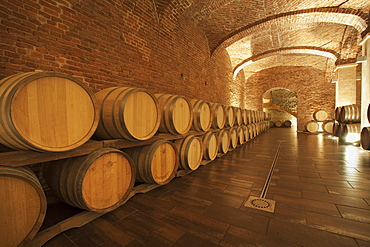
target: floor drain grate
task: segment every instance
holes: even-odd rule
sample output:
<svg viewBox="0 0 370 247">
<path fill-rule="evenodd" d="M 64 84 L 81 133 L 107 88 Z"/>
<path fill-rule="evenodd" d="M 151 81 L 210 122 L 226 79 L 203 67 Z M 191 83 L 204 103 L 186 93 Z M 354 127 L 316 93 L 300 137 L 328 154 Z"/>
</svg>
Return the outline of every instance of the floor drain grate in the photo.
<svg viewBox="0 0 370 247">
<path fill-rule="evenodd" d="M 270 199 L 261 198 L 259 197 L 250 196 L 244 206 L 261 210 L 273 213 L 275 209 L 275 201 Z"/>
<path fill-rule="evenodd" d="M 257 199 L 253 199 L 251 202 L 252 205 L 258 208 L 268 208 L 271 204 L 267 201 L 265 199 L 259 198 Z"/>
</svg>

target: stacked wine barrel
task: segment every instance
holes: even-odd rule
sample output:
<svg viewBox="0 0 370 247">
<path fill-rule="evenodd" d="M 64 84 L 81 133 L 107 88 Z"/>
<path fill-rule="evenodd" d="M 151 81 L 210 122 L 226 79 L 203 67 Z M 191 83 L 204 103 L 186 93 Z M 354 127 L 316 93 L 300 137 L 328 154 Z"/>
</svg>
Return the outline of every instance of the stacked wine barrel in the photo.
<svg viewBox="0 0 370 247">
<path fill-rule="evenodd" d="M 362 128 L 360 138 L 361 147 L 366 150 L 370 150 L 370 126 L 366 126 Z M 367 110 L 367 119 L 370 124 L 370 105 L 369 103 Z"/>
<path fill-rule="evenodd" d="M 305 130 L 310 133 L 316 133 L 323 132 L 328 134 L 332 134 L 333 132 L 333 128 L 334 122 L 335 121 L 330 118 L 328 113 L 324 110 L 317 110 L 312 114 L 313 119 L 312 120 L 305 123 Z M 321 125 L 321 130 L 320 128 Z"/>
<path fill-rule="evenodd" d="M 335 120 L 333 127 L 333 135 L 339 138 L 339 143 L 348 143 L 347 137 L 352 135 L 356 138 L 349 142 L 355 142 L 360 140 L 361 126 L 361 109 L 360 105 L 354 104 L 350 104 L 352 105 L 348 105 L 340 106 L 336 107 L 334 116 Z"/>
<path fill-rule="evenodd" d="M 45 216 L 47 205 L 53 202 L 62 202 L 84 210 L 103 213 L 113 210 L 124 203 L 133 195 L 134 186 L 140 184 L 164 185 L 170 182 L 180 170 L 194 171 L 203 163 L 207 163 L 254 138 L 262 132 L 270 127 L 270 116 L 263 112 L 209 102 L 197 99 L 189 99 L 183 96 L 167 94 L 155 94 L 144 88 L 118 87 L 106 88 L 95 94 L 79 79 L 62 73 L 35 71 L 7 77 L 0 81 L 0 143 L 12 150 L 28 150 L 44 153 L 57 153 L 74 151 L 89 141 L 102 142 L 101 147 L 93 150 L 88 154 L 17 167 L 0 166 L 0 238 L 0 242 L 8 246 L 26 245 L 36 234 L 41 226 Z M 108 145 L 115 140 L 122 140 L 128 143 L 123 149 Z"/>
</svg>

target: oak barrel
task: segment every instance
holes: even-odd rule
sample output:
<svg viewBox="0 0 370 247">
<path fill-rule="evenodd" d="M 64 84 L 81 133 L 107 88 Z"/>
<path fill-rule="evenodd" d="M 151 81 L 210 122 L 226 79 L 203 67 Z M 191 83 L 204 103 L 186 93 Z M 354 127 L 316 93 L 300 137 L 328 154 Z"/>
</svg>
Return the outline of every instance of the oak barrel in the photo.
<svg viewBox="0 0 370 247">
<path fill-rule="evenodd" d="M 290 120 L 286 120 L 286 122 L 285 120 L 283 124 L 285 128 L 286 127 L 290 128 L 292 124 Z"/>
<path fill-rule="evenodd" d="M 85 84 L 78 79 L 66 74 L 55 72 L 47 72 L 38 71 L 13 75 L 0 80 L 0 143 L 13 149 L 58 152 L 67 151 L 78 147 L 88 141 L 93 134 L 98 124 L 99 114 L 95 96 Z"/>
<path fill-rule="evenodd" d="M 237 147 L 238 141 L 238 134 L 236 128 L 237 127 L 232 127 L 229 129 L 230 145 L 230 146 L 232 149 Z"/>
<path fill-rule="evenodd" d="M 370 123 L 370 102 L 369 105 L 367 109 L 367 118 Z"/>
<path fill-rule="evenodd" d="M 275 127 L 278 127 L 279 128 L 283 126 L 283 122 L 279 120 L 275 121 L 274 125 L 275 123 Z"/>
<path fill-rule="evenodd" d="M 333 135 L 337 137 L 339 136 L 339 124 L 336 120 L 333 125 Z"/>
<path fill-rule="evenodd" d="M 246 125 L 242 125 L 242 129 L 244 133 L 245 142 L 247 142 L 248 141 L 250 137 L 249 136 L 249 130 L 247 126 Z"/>
<path fill-rule="evenodd" d="M 235 115 L 234 108 L 231 106 L 226 106 L 225 109 L 226 115 L 226 119 L 225 126 L 228 127 L 233 127 L 235 123 Z"/>
<path fill-rule="evenodd" d="M 36 175 L 27 167 L 16 167 L 18 168 L 0 166 L 0 239 L 0 246 L 26 246 L 34 237 L 39 230 L 43 222 L 46 212 L 47 207 L 46 198 L 42 189 L 41 185 L 37 179 Z"/>
<path fill-rule="evenodd" d="M 334 123 L 334 121 L 324 121 L 322 127 L 325 132 L 331 134 L 333 133 Z"/>
<path fill-rule="evenodd" d="M 175 140 L 174 143 L 178 151 L 179 157 L 179 166 L 181 169 L 188 170 L 196 170 L 200 166 L 203 156 L 203 145 L 202 141 L 199 137 L 192 135 L 188 135 L 188 136 L 182 139 Z"/>
<path fill-rule="evenodd" d="M 186 97 L 177 95 L 163 94 L 155 94 L 158 100 L 159 104 L 159 108 L 161 111 L 161 120 L 160 125 L 158 131 L 163 133 L 167 132 L 173 134 L 186 134 L 190 129 L 192 127 L 193 119 L 192 107 L 190 101 Z"/>
<path fill-rule="evenodd" d="M 311 133 L 316 133 L 319 129 L 319 124 L 315 121 L 308 121 L 310 122 L 306 122 L 304 128 L 305 126 L 305 130 Z"/>
<path fill-rule="evenodd" d="M 241 108 L 237 107 L 234 107 L 235 119 L 236 126 L 237 125 L 241 125 L 243 122 L 242 113 Z"/>
<path fill-rule="evenodd" d="M 139 140 L 146 140 L 155 135 L 159 127 L 160 121 L 160 112 L 157 98 L 148 90 L 141 88 L 119 87 L 111 87 L 100 91 L 96 95 L 100 108 L 100 119 L 99 124 L 94 136 L 99 139 L 125 139 L 134 141 Z"/>
<path fill-rule="evenodd" d="M 363 129 L 362 127 L 361 134 L 361 138 L 360 140 L 362 148 L 366 150 L 370 150 L 370 127 L 364 127 Z"/>
<path fill-rule="evenodd" d="M 212 128 L 215 129 L 221 129 L 225 126 L 226 118 L 225 109 L 223 105 L 215 103 L 213 103 L 212 105 L 211 103 L 211 108 L 212 124 Z"/>
<path fill-rule="evenodd" d="M 254 129 L 253 128 L 254 124 L 250 124 L 248 125 L 247 125 L 249 136 L 249 138 L 250 140 L 254 138 L 255 137 L 254 133 Z"/>
<path fill-rule="evenodd" d="M 218 139 L 215 133 L 213 132 L 208 132 L 204 134 L 202 138 L 203 146 L 203 158 L 206 160 L 213 160 L 216 158 L 218 151 L 218 145 L 217 141 Z"/>
<path fill-rule="evenodd" d="M 209 103 L 203 100 L 191 99 L 190 102 L 192 106 L 193 114 L 193 122 L 192 129 L 198 131 L 208 131 L 211 127 L 212 122 L 211 111 L 211 107 Z"/>
<path fill-rule="evenodd" d="M 130 157 L 125 153 L 120 150 L 113 148 L 100 148 L 87 155 L 49 162 L 43 164 L 43 171 L 44 177 L 53 193 L 57 197 L 62 201 L 73 206 L 90 211 L 103 212 L 107 212 L 114 209 L 127 199 L 131 192 L 135 181 L 135 167 Z"/>
<path fill-rule="evenodd" d="M 237 126 L 237 129 L 236 129 L 238 137 L 238 144 L 244 144 L 245 142 L 244 130 L 243 130 L 242 126 Z"/>
<path fill-rule="evenodd" d="M 360 140 L 361 128 L 361 124 L 359 123 L 356 123 L 352 124 L 343 124 L 341 125 L 342 129 L 340 130 L 339 139 L 340 137 L 343 141 L 350 142 L 355 142 Z"/>
<path fill-rule="evenodd" d="M 350 105 L 342 106 L 339 118 L 339 121 L 342 123 L 357 123 L 361 121 L 361 113 L 359 105 L 354 104 Z"/>
<path fill-rule="evenodd" d="M 178 168 L 178 151 L 176 147 L 172 142 L 165 140 L 159 139 L 151 144 L 127 149 L 124 151 L 128 153 L 133 160 L 136 167 L 136 181 L 146 183 L 163 185 L 169 183 L 173 179 Z"/>
<path fill-rule="evenodd" d="M 342 106 L 339 106 L 335 108 L 334 115 L 334 119 L 339 122 L 340 121 Z"/>
<path fill-rule="evenodd" d="M 313 114 L 313 116 L 314 120 L 318 122 L 322 122 L 326 120 L 328 117 L 328 113 L 324 110 L 316 110 Z"/>
<path fill-rule="evenodd" d="M 226 154 L 229 150 L 230 144 L 230 140 L 229 131 L 226 129 L 220 129 L 218 133 L 218 152 L 221 153 Z"/>
<path fill-rule="evenodd" d="M 243 123 L 244 125 L 248 124 L 248 110 L 246 109 L 242 109 L 242 115 Z"/>
</svg>

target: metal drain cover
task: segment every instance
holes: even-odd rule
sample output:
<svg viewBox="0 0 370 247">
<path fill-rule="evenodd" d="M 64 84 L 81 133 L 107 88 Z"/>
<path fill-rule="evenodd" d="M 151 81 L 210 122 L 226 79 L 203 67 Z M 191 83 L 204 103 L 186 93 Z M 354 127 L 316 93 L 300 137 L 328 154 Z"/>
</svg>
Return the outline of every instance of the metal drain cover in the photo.
<svg viewBox="0 0 370 247">
<path fill-rule="evenodd" d="M 274 213 L 275 208 L 275 201 L 270 199 L 260 198 L 261 197 L 250 196 L 244 206 L 261 210 Z"/>
</svg>

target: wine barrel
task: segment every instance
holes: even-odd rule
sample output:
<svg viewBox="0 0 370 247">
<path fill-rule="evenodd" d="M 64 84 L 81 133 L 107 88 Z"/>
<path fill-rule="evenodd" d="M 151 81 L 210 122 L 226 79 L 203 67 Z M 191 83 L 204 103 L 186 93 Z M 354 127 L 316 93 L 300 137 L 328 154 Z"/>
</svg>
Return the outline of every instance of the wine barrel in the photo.
<svg viewBox="0 0 370 247">
<path fill-rule="evenodd" d="M 251 110 L 246 110 L 247 122 L 247 124 L 251 124 L 252 123 L 251 114 Z"/>
<path fill-rule="evenodd" d="M 218 151 L 217 135 L 213 132 L 206 132 L 208 133 L 204 134 L 202 139 L 203 145 L 203 158 L 207 160 L 213 160 L 216 158 Z"/>
<path fill-rule="evenodd" d="M 59 152 L 71 150 L 80 146 L 90 139 L 98 125 L 99 115 L 98 107 L 95 96 L 85 84 L 76 78 L 62 73 L 37 71 L 14 75 L 5 78 L 0 81 L 0 143 L 13 149 L 26 150 Z"/>
<path fill-rule="evenodd" d="M 215 103 L 214 102 L 211 106 L 212 125 L 212 128 L 215 129 L 221 129 L 225 126 L 226 118 L 225 109 L 223 105 Z"/>
<path fill-rule="evenodd" d="M 250 110 L 250 113 L 251 123 L 256 123 L 257 122 L 256 117 L 256 111 L 252 110 Z"/>
<path fill-rule="evenodd" d="M 192 107 L 190 101 L 186 98 L 182 96 L 177 95 L 163 94 L 155 94 L 158 100 L 159 104 L 159 108 L 161 111 L 161 120 L 158 131 L 163 133 L 180 134 L 185 134 L 189 131 L 191 127 L 193 122 L 193 118 Z"/>
<path fill-rule="evenodd" d="M 199 137 L 192 135 L 188 135 L 188 136 L 182 139 L 175 140 L 174 143 L 178 151 L 179 155 L 179 166 L 181 169 L 188 170 L 196 170 L 200 166 L 203 156 L 203 145 L 202 141 Z"/>
<path fill-rule="evenodd" d="M 234 108 L 231 106 L 226 106 L 225 110 L 226 114 L 226 119 L 225 126 L 228 127 L 233 127 L 235 123 L 235 115 Z"/>
<path fill-rule="evenodd" d="M 341 110 L 339 120 L 342 123 L 357 123 L 361 121 L 361 114 L 359 105 L 353 104 L 351 105 L 347 105 L 342 107 Z"/>
<path fill-rule="evenodd" d="M 324 121 L 322 127 L 324 131 L 325 132 L 331 134 L 333 134 L 334 122 L 335 121 Z"/>
<path fill-rule="evenodd" d="M 27 167 L 19 167 L 17 168 L 0 166 L 0 239 L 0 246 L 26 246 L 33 238 L 39 230 L 45 217 L 47 205 L 45 196 L 41 186 L 35 174 Z"/>
<path fill-rule="evenodd" d="M 237 147 L 238 141 L 238 134 L 236 128 L 237 127 L 231 127 L 229 130 L 230 143 L 230 147 L 233 149 Z"/>
<path fill-rule="evenodd" d="M 110 211 L 116 208 L 127 199 L 132 191 L 135 179 L 135 167 L 130 157 L 125 153 L 117 149 L 111 148 L 100 148 L 87 155 L 43 163 L 43 171 L 44 177 L 53 193 L 57 197 L 62 201 L 72 206 L 91 211 L 101 212 L 101 213 Z"/>
<path fill-rule="evenodd" d="M 242 145 L 243 143 L 244 145 L 245 141 L 244 131 L 242 127 L 243 126 L 237 126 L 237 129 L 236 129 L 238 137 L 238 144 Z"/>
<path fill-rule="evenodd" d="M 248 110 L 244 109 L 242 109 L 242 117 L 243 121 L 241 122 L 245 125 L 248 124 Z"/>
<path fill-rule="evenodd" d="M 335 120 L 339 122 L 340 122 L 340 118 L 341 114 L 342 106 L 339 106 L 335 108 L 334 117 Z"/>
<path fill-rule="evenodd" d="M 275 126 L 275 127 L 279 128 L 283 126 L 283 122 L 279 120 L 277 120 L 277 122 L 276 120 L 274 124 Z"/>
<path fill-rule="evenodd" d="M 220 129 L 218 133 L 218 152 L 221 153 L 225 154 L 229 151 L 230 143 L 230 138 L 228 130 L 224 129 Z"/>
<path fill-rule="evenodd" d="M 370 127 L 364 127 L 363 129 L 362 127 L 361 134 L 361 138 L 360 140 L 362 148 L 366 150 L 370 150 Z"/>
<path fill-rule="evenodd" d="M 313 116 L 314 120 L 318 122 L 322 122 L 326 120 L 328 117 L 328 113 L 324 110 L 316 110 L 313 114 Z"/>
<path fill-rule="evenodd" d="M 212 122 L 211 113 L 211 107 L 209 103 L 203 100 L 191 99 L 190 102 L 192 106 L 193 116 L 193 122 L 192 129 L 198 131 L 208 131 L 211 127 Z"/>
<path fill-rule="evenodd" d="M 133 160 L 136 167 L 136 181 L 146 183 L 163 185 L 169 183 L 173 179 L 178 168 L 178 151 L 176 147 L 172 142 L 160 139 L 151 144 L 132 148 L 125 149 L 125 151 Z"/>
<path fill-rule="evenodd" d="M 289 128 L 290 128 L 292 124 L 290 120 L 286 120 L 285 122 L 284 120 L 283 126 Z"/>
<path fill-rule="evenodd" d="M 347 142 L 355 142 L 360 140 L 361 128 L 361 124 L 357 123 L 353 124 L 343 124 L 341 125 L 342 129 L 340 131 L 339 138 L 344 141 Z"/>
<path fill-rule="evenodd" d="M 243 121 L 242 115 L 241 108 L 237 107 L 234 107 L 235 119 L 236 126 L 237 125 L 241 125 Z"/>
<path fill-rule="evenodd" d="M 249 135 L 249 139 L 253 139 L 255 137 L 255 133 L 254 124 L 251 124 L 247 125 Z"/>
<path fill-rule="evenodd" d="M 337 137 L 339 136 L 339 133 L 340 127 L 339 123 L 335 121 L 333 125 L 333 135 Z"/>
<path fill-rule="evenodd" d="M 316 133 L 319 129 L 319 124 L 315 121 L 310 121 L 306 123 L 304 127 L 305 127 L 305 130 L 311 133 Z"/>
<path fill-rule="evenodd" d="M 246 125 L 242 125 L 242 127 L 244 135 L 244 140 L 246 143 L 249 139 L 249 130 L 247 126 Z"/>
<path fill-rule="evenodd" d="M 367 117 L 369 123 L 370 121 L 370 102 L 369 105 L 367 109 Z"/>
<path fill-rule="evenodd" d="M 145 89 L 140 88 L 118 87 L 110 87 L 96 93 L 96 95 L 98 102 L 101 107 L 100 114 L 100 119 L 98 127 L 95 133 L 95 137 L 99 139 L 125 139 L 134 141 L 139 140 L 146 140 L 152 137 L 158 130 L 160 122 L 160 112 L 157 98 L 152 93 Z"/>
</svg>

